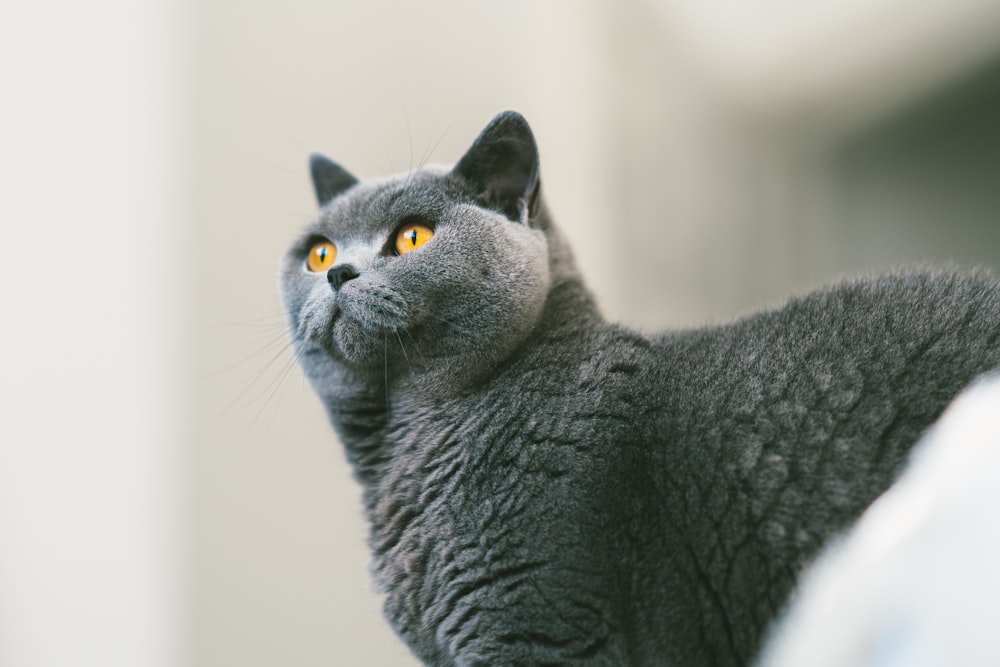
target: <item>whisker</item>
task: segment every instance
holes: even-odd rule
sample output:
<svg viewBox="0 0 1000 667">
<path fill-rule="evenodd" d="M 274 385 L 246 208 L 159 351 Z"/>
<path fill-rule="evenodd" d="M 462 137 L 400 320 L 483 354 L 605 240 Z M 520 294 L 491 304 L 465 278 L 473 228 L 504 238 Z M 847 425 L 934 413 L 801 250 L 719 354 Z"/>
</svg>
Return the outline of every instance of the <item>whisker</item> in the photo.
<svg viewBox="0 0 1000 667">
<path fill-rule="evenodd" d="M 290 356 L 273 376 L 272 381 L 276 378 L 281 377 L 288 373 L 290 369 L 294 367 L 298 360 L 297 350 L 293 350 L 293 354 Z M 265 396 L 274 386 L 270 383 L 262 389 L 252 396 L 240 409 L 245 409 L 250 407 L 257 401 Z M 290 345 L 285 348 L 285 350 L 294 347 Z"/>
<path fill-rule="evenodd" d="M 443 323 L 452 327 L 457 330 L 470 335 L 472 331 L 453 322 L 440 317 L 430 313 L 426 313 L 431 317 Z"/>
<path fill-rule="evenodd" d="M 291 364 L 286 372 L 285 376 L 280 381 L 280 386 L 281 388 L 278 394 L 278 399 L 271 413 L 271 415 L 264 432 L 265 436 L 269 435 L 270 433 L 276 417 L 280 410 L 281 401 L 285 394 L 285 389 L 288 376 L 292 374 L 295 364 Z"/>
<path fill-rule="evenodd" d="M 407 365 L 412 373 L 413 368 L 408 355 L 406 351 L 401 338 L 399 335 L 398 331 L 394 331 L 394 334 L 396 337 L 407 364 Z"/>
<path fill-rule="evenodd" d="M 243 389 L 212 419 L 201 428 L 206 429 L 214 424 L 225 415 L 229 413 L 260 380 L 269 369 L 272 368 L 273 364 L 294 345 L 295 341 L 289 341 L 286 345 L 282 346 L 278 352 L 268 359 L 266 363 L 247 381 Z M 244 406 L 249 405 L 262 396 L 264 392 L 260 392 L 247 402 Z M 295 360 L 294 354 L 291 361 Z"/>
<path fill-rule="evenodd" d="M 409 169 L 411 173 L 413 170 L 413 145 L 412 128 L 404 105 L 403 109 L 404 119 L 407 128 L 409 151 Z"/>
<path fill-rule="evenodd" d="M 404 328 L 403 330 L 411 341 L 414 348 L 416 348 L 418 355 L 420 354 L 420 349 L 412 335 L 409 331 L 408 328 Z"/>
<path fill-rule="evenodd" d="M 257 323 L 245 323 L 221 326 L 237 326 L 242 328 L 257 329 L 265 331 L 279 331 L 277 330 L 287 331 L 289 325 L 283 320 L 274 319 L 274 321 Z"/>
<path fill-rule="evenodd" d="M 286 321 L 286 315 L 282 309 L 278 309 L 270 312 L 266 315 L 260 317 L 245 320 L 225 321 L 215 323 L 214 326 L 225 327 L 238 327 L 262 325 L 268 325 L 274 323 L 280 323 L 284 325 Z"/>
<path fill-rule="evenodd" d="M 388 355 L 387 348 L 388 350 L 387 335 L 384 334 L 384 371 L 385 391 L 386 407 L 389 408 L 389 394 L 388 371 Z"/>
<path fill-rule="evenodd" d="M 404 191 L 409 188 L 415 175 L 413 167 L 413 147 L 412 130 L 408 115 L 404 106 L 402 110 L 407 129 L 409 152 L 409 165 L 403 187 Z"/>
<path fill-rule="evenodd" d="M 272 388 L 267 398 L 261 406 L 250 423 L 250 427 L 254 425 L 282 387 L 295 366 L 296 360 L 294 355 L 285 365 L 274 383 Z M 265 433 L 269 432 L 270 426 L 273 422 L 274 416 L 277 412 L 277 406 L 280 405 L 280 394 L 279 401 L 275 406 L 275 410 L 273 411 Z"/>
<path fill-rule="evenodd" d="M 430 149 L 426 151 L 419 165 L 418 169 L 422 169 L 430 159 L 444 138 L 452 128 L 454 124 L 454 119 L 446 128 L 430 148 Z"/>
<path fill-rule="evenodd" d="M 254 352 L 222 368 L 207 374 L 200 376 L 200 379 L 206 379 L 218 376 L 228 372 L 244 364 L 283 341 L 288 336 L 287 331 L 283 331 L 275 336 Z M 288 345 L 284 345 L 282 348 L 287 349 Z"/>
<path fill-rule="evenodd" d="M 398 173 L 395 167 L 390 152 L 387 150 L 383 150 L 384 153 L 390 166 L 390 170 L 389 174 L 393 174 Z M 382 176 L 386 177 L 388 174 L 383 173 Z"/>
</svg>

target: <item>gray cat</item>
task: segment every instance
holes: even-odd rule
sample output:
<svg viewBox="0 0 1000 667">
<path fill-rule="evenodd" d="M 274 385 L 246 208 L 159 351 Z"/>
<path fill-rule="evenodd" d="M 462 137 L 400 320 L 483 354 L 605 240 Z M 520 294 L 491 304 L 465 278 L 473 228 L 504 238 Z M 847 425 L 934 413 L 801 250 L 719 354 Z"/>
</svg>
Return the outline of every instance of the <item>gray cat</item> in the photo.
<svg viewBox="0 0 1000 667">
<path fill-rule="evenodd" d="M 376 582 L 386 594 L 386 618 L 419 658 L 432 665 L 741 665 L 751 662 L 771 621 L 783 607 L 799 573 L 826 540 L 850 524 L 892 482 L 913 443 L 960 390 L 979 374 L 1000 364 L 1000 284 L 986 274 L 914 273 L 848 282 L 727 325 L 648 336 L 603 320 L 575 267 L 570 250 L 542 204 L 536 143 L 524 118 L 506 111 L 488 125 L 452 170 L 428 169 L 379 181 L 360 182 L 329 159 L 314 155 L 310 165 L 321 212 L 287 253 L 282 266 L 282 294 L 299 360 L 341 439 L 363 490 Z"/>
</svg>

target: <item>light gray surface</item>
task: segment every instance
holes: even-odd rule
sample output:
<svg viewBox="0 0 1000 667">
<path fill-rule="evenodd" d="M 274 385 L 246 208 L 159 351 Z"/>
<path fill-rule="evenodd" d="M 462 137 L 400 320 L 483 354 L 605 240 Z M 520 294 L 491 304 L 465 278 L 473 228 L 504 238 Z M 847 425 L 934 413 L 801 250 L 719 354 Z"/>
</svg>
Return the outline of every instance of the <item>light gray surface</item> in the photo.
<svg viewBox="0 0 1000 667">
<path fill-rule="evenodd" d="M 773 667 L 857 665 L 875 667 L 929 667 L 941 665 L 986 666 L 1000 663 L 992 622 L 1000 583 L 995 567 L 1000 555 L 1000 536 L 995 519 L 1000 508 L 997 480 L 1000 476 L 1000 431 L 994 419 L 1000 403 L 1000 382 L 995 374 L 970 388 L 951 405 L 937 424 L 914 450 L 909 466 L 894 487 L 880 497 L 845 536 L 808 571 L 785 617 L 763 655 L 761 666 Z"/>
</svg>

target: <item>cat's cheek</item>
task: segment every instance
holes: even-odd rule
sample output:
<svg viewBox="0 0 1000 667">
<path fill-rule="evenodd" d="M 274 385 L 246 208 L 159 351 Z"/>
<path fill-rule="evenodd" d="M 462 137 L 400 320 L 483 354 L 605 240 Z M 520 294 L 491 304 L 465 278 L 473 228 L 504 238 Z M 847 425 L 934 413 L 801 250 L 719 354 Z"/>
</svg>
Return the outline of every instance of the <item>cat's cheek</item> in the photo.
<svg viewBox="0 0 1000 667">
<path fill-rule="evenodd" d="M 522 311 L 522 316 L 528 325 L 533 325 L 541 313 L 551 287 L 551 278 L 548 261 L 547 249 L 544 239 L 528 246 L 528 250 L 523 257 L 523 263 L 519 270 L 517 303 Z"/>
</svg>

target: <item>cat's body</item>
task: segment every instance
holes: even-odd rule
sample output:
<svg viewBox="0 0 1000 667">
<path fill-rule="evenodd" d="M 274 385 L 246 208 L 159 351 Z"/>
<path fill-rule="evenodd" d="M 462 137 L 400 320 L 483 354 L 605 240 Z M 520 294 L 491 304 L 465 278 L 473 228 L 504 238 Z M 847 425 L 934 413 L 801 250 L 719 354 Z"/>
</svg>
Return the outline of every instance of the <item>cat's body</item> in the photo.
<svg viewBox="0 0 1000 667">
<path fill-rule="evenodd" d="M 749 663 L 803 567 L 829 537 L 845 527 L 891 483 L 912 444 L 955 394 L 979 374 L 1000 364 L 1000 286 L 989 276 L 917 273 L 844 284 L 725 326 L 649 337 L 603 321 L 538 197 L 537 157 L 527 124 L 513 113 L 497 117 L 451 173 L 435 170 L 363 185 L 331 163 L 316 158 L 312 171 L 323 212 L 288 255 L 283 270 L 283 295 L 302 364 L 331 417 L 364 489 L 377 584 L 387 593 L 385 614 L 420 659 L 438 665 L 573 664 L 739 665 Z M 392 248 L 393 234 L 415 220 L 433 233 L 425 244 L 397 257 Z M 304 263 L 312 248 L 327 240 L 336 246 L 332 267 L 309 271 Z"/>
</svg>

